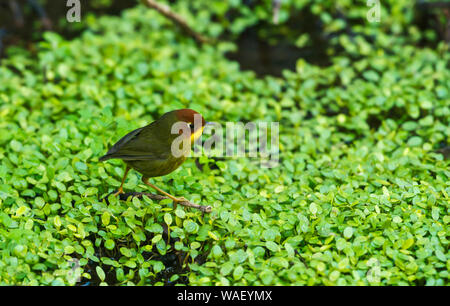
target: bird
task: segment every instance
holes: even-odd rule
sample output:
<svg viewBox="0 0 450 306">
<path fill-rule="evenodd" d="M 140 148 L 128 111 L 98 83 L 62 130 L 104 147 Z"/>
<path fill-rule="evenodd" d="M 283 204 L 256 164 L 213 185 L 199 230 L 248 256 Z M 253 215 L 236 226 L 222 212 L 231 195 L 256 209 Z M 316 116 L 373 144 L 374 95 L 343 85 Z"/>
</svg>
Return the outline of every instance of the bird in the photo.
<svg viewBox="0 0 450 306">
<path fill-rule="evenodd" d="M 146 185 L 156 190 L 174 201 L 174 203 L 188 201 L 183 197 L 176 197 L 166 192 L 149 182 L 149 178 L 162 176 L 166 175 L 174 171 L 184 163 L 192 145 L 201 135 L 205 126 L 208 122 L 197 112 L 191 109 L 179 109 L 165 113 L 157 120 L 145 126 L 132 131 L 125 135 L 110 148 L 105 155 L 99 158 L 100 163 L 110 159 L 120 159 L 125 162 L 126 166 L 120 187 L 114 195 L 116 196 L 124 193 L 123 188 L 124 183 L 129 171 L 133 169 L 142 174 L 142 182 Z"/>
</svg>

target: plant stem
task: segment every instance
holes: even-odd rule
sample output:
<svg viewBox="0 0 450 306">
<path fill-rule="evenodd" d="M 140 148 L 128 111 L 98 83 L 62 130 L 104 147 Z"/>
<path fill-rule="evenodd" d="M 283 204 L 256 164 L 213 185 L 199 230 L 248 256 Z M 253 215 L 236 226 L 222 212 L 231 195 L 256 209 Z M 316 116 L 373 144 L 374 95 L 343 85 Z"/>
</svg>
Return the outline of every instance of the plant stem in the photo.
<svg viewBox="0 0 450 306">
<path fill-rule="evenodd" d="M 203 36 L 192 29 L 182 17 L 171 10 L 169 6 L 161 4 L 154 0 L 142 0 L 143 3 L 148 7 L 156 10 L 163 15 L 179 25 L 191 36 L 199 43 L 205 43 L 209 40 Z"/>
<path fill-rule="evenodd" d="M 168 197 L 161 195 L 149 193 L 137 192 L 130 192 L 128 193 L 120 194 L 120 200 L 126 200 L 126 199 L 131 196 L 133 197 L 137 197 L 141 198 L 144 194 L 145 195 L 150 198 L 150 199 L 159 201 L 165 199 L 169 199 Z M 211 206 L 205 206 L 193 203 L 189 201 L 181 201 L 176 204 L 179 204 L 188 207 L 194 208 L 199 210 L 205 213 L 210 213 L 212 210 Z M 105 199 L 107 199 L 108 195 Z"/>
</svg>

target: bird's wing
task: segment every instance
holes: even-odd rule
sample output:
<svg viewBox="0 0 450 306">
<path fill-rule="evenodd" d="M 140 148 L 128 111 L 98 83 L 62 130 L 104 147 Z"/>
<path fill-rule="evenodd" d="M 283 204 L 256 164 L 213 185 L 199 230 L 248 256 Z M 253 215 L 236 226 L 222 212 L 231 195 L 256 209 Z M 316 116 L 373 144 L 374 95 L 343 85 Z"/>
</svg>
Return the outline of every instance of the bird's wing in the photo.
<svg viewBox="0 0 450 306">
<path fill-rule="evenodd" d="M 118 154 L 106 155 L 99 160 L 102 161 L 113 158 L 117 159 L 128 160 L 165 160 L 158 156 L 157 156 L 153 154 L 147 154 L 144 152 L 128 152 L 125 154 Z"/>
<path fill-rule="evenodd" d="M 112 155 L 118 152 L 124 145 L 128 143 L 140 133 L 143 129 L 144 128 L 139 128 L 137 129 L 132 131 L 124 136 L 116 143 L 109 149 L 105 156 L 110 155 Z"/>
<path fill-rule="evenodd" d="M 124 160 L 147 160 L 164 159 L 167 157 L 164 150 L 161 150 L 160 146 L 156 138 L 151 136 L 152 129 L 147 126 L 135 130 L 129 133 L 123 137 L 115 144 L 108 150 L 107 154 L 99 159 L 101 161 L 107 160 L 112 158 L 116 158 Z M 149 143 L 142 142 L 142 140 L 138 142 L 137 139 L 141 136 L 150 140 L 151 139 L 153 143 L 152 150 L 149 150 Z"/>
</svg>

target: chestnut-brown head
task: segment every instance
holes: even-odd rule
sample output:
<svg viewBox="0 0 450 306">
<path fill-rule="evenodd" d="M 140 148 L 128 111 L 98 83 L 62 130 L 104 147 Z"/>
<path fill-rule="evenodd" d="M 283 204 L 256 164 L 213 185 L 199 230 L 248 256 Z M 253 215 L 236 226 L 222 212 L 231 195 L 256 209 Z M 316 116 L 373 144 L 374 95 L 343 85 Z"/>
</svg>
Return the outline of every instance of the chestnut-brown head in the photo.
<svg viewBox="0 0 450 306">
<path fill-rule="evenodd" d="M 172 140 L 178 135 L 182 135 L 183 134 L 191 139 L 191 144 L 202 135 L 203 129 L 206 124 L 205 119 L 197 112 L 191 109 L 179 109 L 167 113 L 162 116 L 157 122 L 165 127 L 159 129 L 166 131 L 172 135 L 168 138 Z"/>
<path fill-rule="evenodd" d="M 175 112 L 178 119 L 178 120 L 187 123 L 190 131 L 190 134 L 191 142 L 193 142 L 202 134 L 204 126 L 205 126 L 206 122 L 204 118 L 197 112 L 191 109 L 181 109 L 176 111 Z M 182 131 L 180 131 L 181 135 Z"/>
<path fill-rule="evenodd" d="M 199 127 L 203 127 L 206 123 L 205 119 L 197 112 L 191 109 L 181 109 L 175 111 L 178 120 L 183 121 L 189 124 L 194 124 L 197 118 L 198 122 L 202 125 Z"/>
</svg>

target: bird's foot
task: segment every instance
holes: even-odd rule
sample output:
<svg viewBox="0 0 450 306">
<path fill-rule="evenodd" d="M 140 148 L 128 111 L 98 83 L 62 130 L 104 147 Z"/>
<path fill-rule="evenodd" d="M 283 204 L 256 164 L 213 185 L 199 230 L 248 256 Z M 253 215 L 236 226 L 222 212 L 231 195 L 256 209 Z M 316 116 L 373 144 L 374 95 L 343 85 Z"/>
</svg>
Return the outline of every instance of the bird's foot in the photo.
<svg viewBox="0 0 450 306">
<path fill-rule="evenodd" d="M 189 201 L 185 198 L 183 197 L 179 197 L 177 198 L 173 198 L 173 201 L 176 202 L 187 202 Z"/>
<path fill-rule="evenodd" d="M 119 189 L 116 193 L 112 194 L 115 196 L 119 196 L 120 194 L 124 194 L 125 192 L 124 193 L 123 188 L 119 188 Z"/>
<path fill-rule="evenodd" d="M 173 200 L 173 207 L 176 211 L 177 207 L 177 204 L 180 202 L 188 202 L 188 200 L 183 197 L 177 197 L 179 198 L 173 197 L 170 198 Z"/>
</svg>

